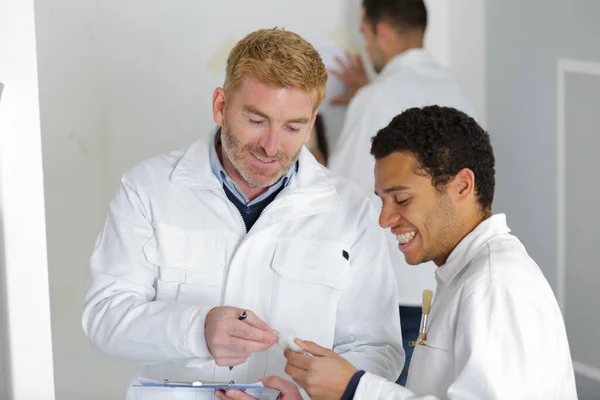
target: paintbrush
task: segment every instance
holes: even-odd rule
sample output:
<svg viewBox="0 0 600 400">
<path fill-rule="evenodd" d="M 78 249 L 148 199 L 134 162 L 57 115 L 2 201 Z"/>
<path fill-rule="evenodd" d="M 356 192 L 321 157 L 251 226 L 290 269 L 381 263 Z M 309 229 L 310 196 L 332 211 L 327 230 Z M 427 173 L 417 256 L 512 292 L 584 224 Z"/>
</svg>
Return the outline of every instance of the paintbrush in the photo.
<svg viewBox="0 0 600 400">
<path fill-rule="evenodd" d="M 427 332 L 427 323 L 428 315 L 430 311 L 433 294 L 434 293 L 430 290 L 427 289 L 423 291 L 422 310 L 422 315 L 421 324 L 419 332 L 418 345 L 424 345 L 426 340 Z"/>
</svg>

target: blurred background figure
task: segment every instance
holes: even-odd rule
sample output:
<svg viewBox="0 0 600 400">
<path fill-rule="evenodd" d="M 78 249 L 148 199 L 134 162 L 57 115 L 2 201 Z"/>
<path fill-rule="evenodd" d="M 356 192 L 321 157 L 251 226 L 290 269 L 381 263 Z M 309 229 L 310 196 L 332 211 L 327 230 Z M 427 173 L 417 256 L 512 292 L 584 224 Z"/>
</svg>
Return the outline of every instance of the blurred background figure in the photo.
<svg viewBox="0 0 600 400">
<path fill-rule="evenodd" d="M 322 125 L 327 143 L 330 150 L 336 147 L 342 130 L 347 111 L 347 104 L 340 103 L 338 99 L 346 95 L 347 91 L 347 84 L 337 76 L 331 72 L 339 63 L 348 61 L 348 55 L 342 46 L 337 44 L 322 44 L 314 47 L 319 53 L 329 73 L 326 89 L 326 97 L 324 101 L 320 106 L 318 110 L 318 114 L 322 120 Z"/>
</svg>

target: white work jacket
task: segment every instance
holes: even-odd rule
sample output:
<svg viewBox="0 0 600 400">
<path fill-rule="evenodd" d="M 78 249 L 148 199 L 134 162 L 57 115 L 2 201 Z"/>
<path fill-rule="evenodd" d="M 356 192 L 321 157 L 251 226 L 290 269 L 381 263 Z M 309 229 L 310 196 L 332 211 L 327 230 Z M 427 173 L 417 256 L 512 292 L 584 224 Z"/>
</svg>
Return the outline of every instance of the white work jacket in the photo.
<svg viewBox="0 0 600 400">
<path fill-rule="evenodd" d="M 520 241 L 509 233 L 504 214 L 498 214 L 483 222 L 460 242 L 443 266 L 436 271 L 437 289 L 429 317 L 425 344 L 416 346 L 412 357 L 406 389 L 368 372 L 361 378 L 354 400 L 431 400 L 440 399 L 463 400 L 577 400 L 574 374 L 564 322 L 554 294 L 538 266 L 528 255 Z"/>
<path fill-rule="evenodd" d="M 210 166 L 209 153 L 214 137 L 210 136 L 195 143 L 185 152 L 176 152 L 143 162 L 124 175 L 91 259 L 91 286 L 87 295 L 83 317 L 83 329 L 96 349 L 121 359 L 145 364 L 140 375 L 155 380 L 187 381 L 198 380 L 245 383 L 270 375 L 284 375 L 285 360 L 282 350 L 276 346 L 265 352 L 253 354 L 247 362 L 232 369 L 217 366 L 207 348 L 204 333 L 204 317 L 213 307 L 226 305 L 250 310 L 276 330 L 292 330 L 298 337 L 335 350 L 357 366 L 391 379 L 398 377 L 404 362 L 396 290 L 383 234 L 377 225 L 377 213 L 366 197 L 353 185 L 332 175 L 314 159 L 306 149 L 301 150 L 298 172 L 265 210 L 248 233 L 238 209 L 230 202 Z"/>
<path fill-rule="evenodd" d="M 347 112 L 343 130 L 331 152 L 328 166 L 331 171 L 356 183 L 373 202 L 379 211 L 382 202 L 374 195 L 374 158 L 370 155 L 371 139 L 381 129 L 388 125 L 394 117 L 409 108 L 431 105 L 451 106 L 474 117 L 474 108 L 450 73 L 441 68 L 427 50 L 421 49 L 411 49 L 395 57 L 387 63 L 379 75 L 368 85 L 359 90 L 349 105 Z M 399 304 L 406 306 L 420 306 L 423 289 L 435 289 L 434 275 L 435 267 L 431 262 L 416 268 L 408 266 L 403 256 L 398 250 L 398 243 L 396 237 L 388 231 L 386 235 L 398 286 Z"/>
</svg>

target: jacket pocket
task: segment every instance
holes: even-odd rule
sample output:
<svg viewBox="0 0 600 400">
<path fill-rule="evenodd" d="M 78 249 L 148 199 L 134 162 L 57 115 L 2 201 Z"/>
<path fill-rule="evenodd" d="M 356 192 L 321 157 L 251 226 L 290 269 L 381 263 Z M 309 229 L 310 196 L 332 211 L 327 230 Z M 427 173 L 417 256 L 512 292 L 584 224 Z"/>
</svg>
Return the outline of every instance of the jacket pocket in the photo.
<svg viewBox="0 0 600 400">
<path fill-rule="evenodd" d="M 436 329 L 430 329 L 427 335 L 427 339 L 423 345 L 417 344 L 412 355 L 408 375 L 407 384 L 415 393 L 420 394 L 427 393 L 434 394 L 441 398 L 447 398 L 446 391 L 452 382 L 454 377 L 454 364 L 452 343 L 453 335 L 448 331 Z M 431 379 L 432 376 L 438 377 L 435 379 Z"/>
<path fill-rule="evenodd" d="M 145 244 L 143 251 L 148 261 L 156 267 L 156 300 L 175 301 L 190 304 L 215 306 L 219 304 L 225 266 L 227 248 L 224 238 L 216 232 L 197 230 L 186 230 L 167 225 L 162 224 L 155 226 L 155 232 L 151 239 Z"/>
<path fill-rule="evenodd" d="M 292 330 L 300 339 L 313 341 L 326 348 L 332 348 L 334 340 L 337 309 L 341 298 L 350 278 L 350 263 L 344 255 L 344 249 L 341 244 L 290 240 L 280 240 L 277 244 L 271 266 L 275 273 L 275 281 L 269 323 L 276 330 Z M 272 348 L 269 352 L 265 374 L 280 372 L 286 361 L 280 348 Z"/>
</svg>

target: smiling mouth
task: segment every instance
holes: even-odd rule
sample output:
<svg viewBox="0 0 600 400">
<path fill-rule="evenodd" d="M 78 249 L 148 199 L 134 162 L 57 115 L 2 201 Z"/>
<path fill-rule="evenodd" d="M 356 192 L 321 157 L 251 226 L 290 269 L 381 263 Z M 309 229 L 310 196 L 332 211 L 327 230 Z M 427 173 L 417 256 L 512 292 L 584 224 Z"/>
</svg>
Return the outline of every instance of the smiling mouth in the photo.
<svg viewBox="0 0 600 400">
<path fill-rule="evenodd" d="M 250 153 L 252 157 L 253 157 L 260 162 L 264 164 L 273 164 L 277 162 L 279 160 L 275 159 L 265 159 L 256 155 L 252 153 Z"/>
<path fill-rule="evenodd" d="M 401 234 L 396 235 L 396 237 L 400 245 L 405 245 L 409 243 L 413 240 L 416 235 L 416 231 L 410 231 L 412 232 L 408 232 Z"/>
</svg>

